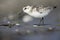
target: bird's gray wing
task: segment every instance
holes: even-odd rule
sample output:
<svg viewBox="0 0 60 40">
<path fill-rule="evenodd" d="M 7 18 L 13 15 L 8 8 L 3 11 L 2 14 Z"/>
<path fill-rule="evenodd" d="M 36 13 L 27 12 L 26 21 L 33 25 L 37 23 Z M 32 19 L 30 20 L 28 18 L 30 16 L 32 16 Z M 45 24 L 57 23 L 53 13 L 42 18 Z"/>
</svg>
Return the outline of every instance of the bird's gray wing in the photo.
<svg viewBox="0 0 60 40">
<path fill-rule="evenodd" d="M 36 8 L 37 12 L 39 12 L 41 14 L 43 13 L 39 10 L 43 8 L 38 7 Z"/>
</svg>

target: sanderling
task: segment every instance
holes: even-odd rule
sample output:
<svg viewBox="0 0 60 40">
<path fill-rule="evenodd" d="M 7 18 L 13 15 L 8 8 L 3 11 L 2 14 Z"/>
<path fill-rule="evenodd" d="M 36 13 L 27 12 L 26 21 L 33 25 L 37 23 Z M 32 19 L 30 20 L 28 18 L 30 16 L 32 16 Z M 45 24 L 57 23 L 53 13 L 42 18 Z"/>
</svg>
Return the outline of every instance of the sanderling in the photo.
<svg viewBox="0 0 60 40">
<path fill-rule="evenodd" d="M 48 6 L 49 7 L 39 6 L 41 7 L 29 6 L 30 5 L 23 7 L 23 12 L 24 12 L 33 17 L 37 18 L 41 18 L 41 20 L 45 19 L 43 17 L 47 16 L 52 10 L 56 8 L 56 6 L 52 7 Z M 39 23 L 39 25 L 40 25 L 40 24 Z"/>
</svg>

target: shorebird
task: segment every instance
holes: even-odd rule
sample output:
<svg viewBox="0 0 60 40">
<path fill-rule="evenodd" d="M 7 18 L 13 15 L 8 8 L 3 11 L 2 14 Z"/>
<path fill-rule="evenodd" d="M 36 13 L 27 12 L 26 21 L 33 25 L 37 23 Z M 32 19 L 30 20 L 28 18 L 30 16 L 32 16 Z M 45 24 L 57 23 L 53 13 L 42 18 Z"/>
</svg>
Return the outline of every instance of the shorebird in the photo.
<svg viewBox="0 0 60 40">
<path fill-rule="evenodd" d="M 24 12 L 29 15 L 35 18 L 41 18 L 40 22 L 39 24 L 36 24 L 40 26 L 42 24 L 40 24 L 42 21 L 44 25 L 44 21 L 43 21 L 45 16 L 47 16 L 52 10 L 56 8 L 56 6 L 50 7 L 51 6 L 44 7 L 43 5 L 39 7 L 33 6 L 28 5 L 28 6 L 23 7 L 23 12 Z"/>
</svg>

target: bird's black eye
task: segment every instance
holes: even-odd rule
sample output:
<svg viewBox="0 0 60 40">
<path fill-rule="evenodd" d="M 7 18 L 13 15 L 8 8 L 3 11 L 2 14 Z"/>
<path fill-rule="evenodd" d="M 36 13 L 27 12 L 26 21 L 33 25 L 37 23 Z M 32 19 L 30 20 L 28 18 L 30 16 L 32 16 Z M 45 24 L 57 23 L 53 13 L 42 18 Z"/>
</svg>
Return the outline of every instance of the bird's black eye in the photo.
<svg viewBox="0 0 60 40">
<path fill-rule="evenodd" d="M 56 6 L 52 7 L 55 8 L 56 8 Z"/>
<path fill-rule="evenodd" d="M 23 9 L 26 10 L 28 8 Z"/>
</svg>

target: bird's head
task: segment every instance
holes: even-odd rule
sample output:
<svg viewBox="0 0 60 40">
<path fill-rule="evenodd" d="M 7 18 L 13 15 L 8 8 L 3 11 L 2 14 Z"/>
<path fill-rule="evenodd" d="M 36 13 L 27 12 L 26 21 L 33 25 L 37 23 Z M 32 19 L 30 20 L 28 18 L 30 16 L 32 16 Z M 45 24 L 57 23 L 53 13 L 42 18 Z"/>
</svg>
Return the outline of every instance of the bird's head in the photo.
<svg viewBox="0 0 60 40">
<path fill-rule="evenodd" d="M 24 7 L 23 8 L 23 12 L 28 13 L 29 13 L 32 8 L 31 6 L 26 6 Z"/>
</svg>

